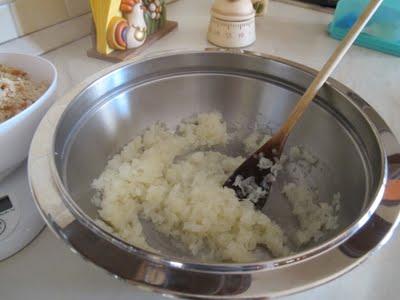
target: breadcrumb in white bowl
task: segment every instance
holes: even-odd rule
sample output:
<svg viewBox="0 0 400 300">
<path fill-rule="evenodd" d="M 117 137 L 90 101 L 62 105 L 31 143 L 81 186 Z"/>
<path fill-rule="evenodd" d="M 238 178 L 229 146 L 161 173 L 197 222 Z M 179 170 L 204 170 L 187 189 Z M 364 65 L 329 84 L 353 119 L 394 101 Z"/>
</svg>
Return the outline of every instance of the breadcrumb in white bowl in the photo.
<svg viewBox="0 0 400 300">
<path fill-rule="evenodd" d="M 31 141 L 34 133 L 39 123 L 47 111 L 55 100 L 54 96 L 57 83 L 57 72 L 53 64 L 45 59 L 40 57 L 31 55 L 14 53 L 0 53 L 0 62 L 2 74 L 2 92 L 0 95 L 3 105 L 0 114 L 0 181 L 21 163 L 27 157 Z M 12 100 L 16 101 L 14 106 Z"/>
</svg>

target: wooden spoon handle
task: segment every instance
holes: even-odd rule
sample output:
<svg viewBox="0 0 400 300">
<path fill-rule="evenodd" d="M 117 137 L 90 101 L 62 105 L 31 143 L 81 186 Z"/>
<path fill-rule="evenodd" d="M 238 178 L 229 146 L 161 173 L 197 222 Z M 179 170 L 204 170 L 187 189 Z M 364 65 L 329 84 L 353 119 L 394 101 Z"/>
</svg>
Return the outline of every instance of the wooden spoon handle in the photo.
<svg viewBox="0 0 400 300">
<path fill-rule="evenodd" d="M 371 0 L 367 7 L 350 30 L 320 71 L 299 101 L 292 111 L 288 119 L 282 126 L 277 134 L 280 138 L 279 140 L 284 144 L 290 132 L 309 105 L 341 60 L 368 22 L 383 1 L 384 0 Z"/>
</svg>

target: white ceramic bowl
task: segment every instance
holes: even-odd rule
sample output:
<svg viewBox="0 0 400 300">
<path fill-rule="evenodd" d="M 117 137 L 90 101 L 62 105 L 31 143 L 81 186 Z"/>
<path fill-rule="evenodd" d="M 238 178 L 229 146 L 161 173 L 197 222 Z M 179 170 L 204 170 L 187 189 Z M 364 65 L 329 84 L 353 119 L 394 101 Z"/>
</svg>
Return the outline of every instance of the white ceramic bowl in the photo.
<svg viewBox="0 0 400 300">
<path fill-rule="evenodd" d="M 13 170 L 27 157 L 31 141 L 35 131 L 40 121 L 55 100 L 55 93 L 57 82 L 57 72 L 53 64 L 41 57 L 24 54 L 10 53 L 0 53 L 0 64 L 4 64 L 21 69 L 28 73 L 31 79 L 36 82 L 46 81 L 50 85 L 45 92 L 37 101 L 27 108 L 13 117 L 0 124 L 0 181 Z"/>
</svg>

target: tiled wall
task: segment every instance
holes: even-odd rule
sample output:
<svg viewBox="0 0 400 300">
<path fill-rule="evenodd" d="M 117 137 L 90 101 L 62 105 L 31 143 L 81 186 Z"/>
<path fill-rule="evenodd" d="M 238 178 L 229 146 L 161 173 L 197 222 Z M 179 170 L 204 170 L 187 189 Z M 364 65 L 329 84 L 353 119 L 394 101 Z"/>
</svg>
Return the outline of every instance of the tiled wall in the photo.
<svg viewBox="0 0 400 300">
<path fill-rule="evenodd" d="M 7 41 L 52 25 L 89 12 L 89 0 L 6 0 L 0 0 L 0 43 Z"/>
<path fill-rule="evenodd" d="M 89 0 L 0 0 L 0 44 L 5 42 L 55 24 L 84 14 L 89 12 Z M 174 2 L 177 0 L 166 0 L 166 3 Z"/>
</svg>

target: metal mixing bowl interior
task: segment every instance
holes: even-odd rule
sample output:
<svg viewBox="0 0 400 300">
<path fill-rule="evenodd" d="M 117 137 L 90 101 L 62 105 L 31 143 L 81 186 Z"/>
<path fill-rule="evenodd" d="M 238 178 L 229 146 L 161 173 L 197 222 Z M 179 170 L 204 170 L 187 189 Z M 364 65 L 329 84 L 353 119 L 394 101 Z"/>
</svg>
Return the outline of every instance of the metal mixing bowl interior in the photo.
<svg viewBox="0 0 400 300">
<path fill-rule="evenodd" d="M 320 199 L 328 199 L 335 192 L 341 192 L 341 209 L 339 219 L 339 228 L 317 243 L 311 244 L 292 257 L 278 258 L 267 257 L 261 261 L 249 264 L 207 264 L 196 261 L 195 257 L 177 255 L 177 250 L 149 226 L 144 230 L 149 243 L 158 248 L 163 255 L 152 254 L 127 244 L 99 228 L 93 221 L 97 217 L 97 211 L 91 201 L 94 191 L 91 187 L 92 181 L 100 175 L 109 159 L 144 129 L 157 121 L 163 121 L 173 128 L 181 119 L 197 113 L 216 111 L 221 112 L 230 129 L 239 130 L 243 137 L 256 129 L 274 131 L 285 119 L 303 91 L 312 80 L 312 75 L 305 69 L 285 62 L 284 60 L 241 53 L 212 51 L 208 52 L 189 52 L 160 56 L 125 65 L 95 81 L 81 91 L 67 107 L 58 123 L 53 140 L 53 175 L 66 205 L 78 220 L 105 240 L 115 244 L 125 251 L 164 263 L 178 262 L 188 268 L 221 272 L 250 271 L 283 266 L 311 258 L 340 244 L 356 232 L 366 222 L 381 200 L 386 176 L 386 157 L 375 128 L 361 110 L 339 90 L 328 83 L 322 89 L 289 138 L 288 145 L 302 145 L 314 152 L 325 167 L 314 171 L 309 178 L 320 190 Z M 281 182 L 277 182 L 264 211 L 287 230 L 295 226 L 292 219 L 288 214 L 288 206 L 280 192 Z"/>
</svg>

